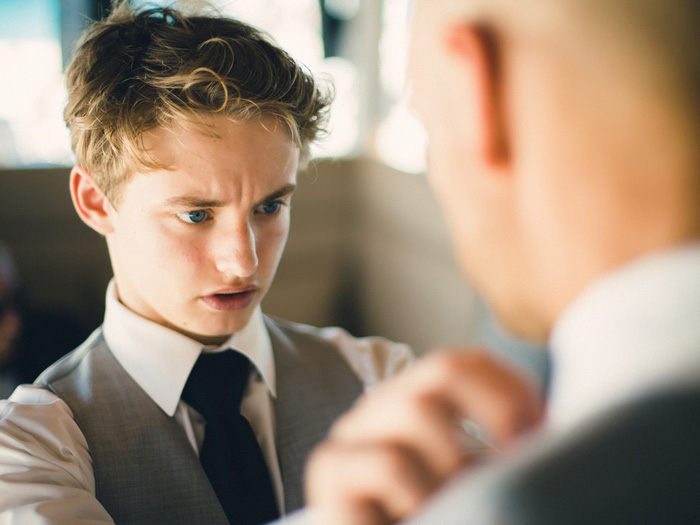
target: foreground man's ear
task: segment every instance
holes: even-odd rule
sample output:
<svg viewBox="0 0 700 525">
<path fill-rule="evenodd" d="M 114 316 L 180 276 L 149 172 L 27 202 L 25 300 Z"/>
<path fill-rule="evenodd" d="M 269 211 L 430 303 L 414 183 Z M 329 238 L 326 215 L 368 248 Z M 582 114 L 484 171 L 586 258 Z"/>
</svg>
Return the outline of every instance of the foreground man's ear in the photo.
<svg viewBox="0 0 700 525">
<path fill-rule="evenodd" d="M 484 162 L 493 167 L 503 167 L 510 159 L 509 132 L 505 116 L 505 107 L 503 89 L 502 57 L 495 38 L 492 32 L 482 26 L 467 23 L 452 26 L 447 30 L 446 45 L 450 53 L 463 67 L 471 80 L 470 88 L 474 90 L 474 115 L 481 133 L 481 150 Z"/>
<path fill-rule="evenodd" d="M 109 201 L 101 190 L 95 183 L 92 176 L 89 171 L 80 165 L 76 165 L 72 170 L 70 176 L 70 192 L 74 207 L 77 213 L 84 223 L 102 235 L 106 235 L 110 233 L 114 230 L 112 223 L 112 215 L 113 209 Z"/>
</svg>

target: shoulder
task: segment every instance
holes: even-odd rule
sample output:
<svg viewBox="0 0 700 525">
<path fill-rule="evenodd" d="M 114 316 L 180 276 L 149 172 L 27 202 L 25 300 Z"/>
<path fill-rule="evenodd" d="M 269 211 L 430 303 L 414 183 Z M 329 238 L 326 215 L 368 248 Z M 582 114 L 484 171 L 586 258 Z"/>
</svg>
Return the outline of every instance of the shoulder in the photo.
<svg viewBox="0 0 700 525">
<path fill-rule="evenodd" d="M 75 420 L 75 414 L 55 385 L 79 368 L 86 354 L 94 347 L 97 340 L 101 340 L 101 335 L 96 332 L 87 341 L 46 369 L 33 384 L 24 384 L 17 387 L 8 400 L 0 401 L 0 456 L 7 455 L 8 450 L 14 450 L 14 456 L 19 457 L 11 444 L 21 442 L 25 444 L 21 449 L 31 457 L 42 457 L 43 452 L 48 453 L 47 457 L 60 457 L 64 450 L 76 458 L 87 453 L 87 443 Z M 37 445 L 37 450 L 33 451 L 33 443 Z"/>
<path fill-rule="evenodd" d="M 38 385 L 20 385 L 8 400 L 0 401 L 0 514 L 9 522 L 54 523 L 93 518 L 95 523 L 114 523 L 95 497 L 95 482 L 88 445 L 69 408 L 58 396 Z"/>
<path fill-rule="evenodd" d="M 0 432 L 7 436 L 12 434 L 14 430 L 38 436 L 45 441 L 45 436 L 51 436 L 59 442 L 68 436 L 63 432 L 69 432 L 72 440 L 73 435 L 83 437 L 80 432 L 74 432 L 74 415 L 66 402 L 53 387 L 55 383 L 68 376 L 81 365 L 86 355 L 102 341 L 101 331 L 99 329 L 80 346 L 60 359 L 43 371 L 34 384 L 24 384 L 17 387 L 8 400 L 0 401 Z"/>
<path fill-rule="evenodd" d="M 54 472 L 86 488 L 90 488 L 93 482 L 91 476 L 92 468 L 86 440 L 74 419 L 72 411 L 65 402 L 53 393 L 38 385 L 20 385 L 8 400 L 0 401 L 0 478 L 5 474 L 16 473 L 16 480 L 29 483 L 32 476 L 39 476 L 43 473 Z"/>
<path fill-rule="evenodd" d="M 357 338 L 340 327 L 326 327 L 320 328 L 300 323 L 296 323 L 275 318 L 266 317 L 267 329 L 279 330 L 298 344 L 306 338 L 314 339 L 334 348 L 353 370 L 367 388 L 396 374 L 411 364 L 414 359 L 414 354 L 408 345 L 377 336 Z"/>
<path fill-rule="evenodd" d="M 532 519 L 526 523 L 589 523 L 614 521 L 619 523 L 690 522 L 700 518 L 700 508 L 696 503 L 696 490 L 700 483 L 700 420 L 697 416 L 700 410 L 700 389 L 655 394 L 606 415 L 582 429 L 579 434 L 557 444 L 518 471 L 507 497 L 511 506 Z"/>
<path fill-rule="evenodd" d="M 41 373 L 35 383 L 41 385 L 47 386 L 56 381 L 68 376 L 82 364 L 86 356 L 91 353 L 93 349 L 103 344 L 105 344 L 101 328 L 93 332 L 83 344 L 54 363 Z"/>
<path fill-rule="evenodd" d="M 0 401 L 0 435 L 4 438 L 11 435 L 32 434 L 38 436 L 44 441 L 60 441 L 66 437 L 65 431 L 73 425 L 68 423 L 73 421 L 73 414 L 65 402 L 54 393 L 42 386 L 25 384 L 18 386 L 9 399 Z"/>
</svg>

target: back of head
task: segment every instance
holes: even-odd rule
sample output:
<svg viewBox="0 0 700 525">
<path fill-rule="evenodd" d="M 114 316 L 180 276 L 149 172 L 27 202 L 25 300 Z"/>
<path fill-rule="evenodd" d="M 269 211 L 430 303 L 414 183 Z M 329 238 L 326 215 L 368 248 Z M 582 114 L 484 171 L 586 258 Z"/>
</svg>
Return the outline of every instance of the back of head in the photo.
<svg viewBox="0 0 700 525">
<path fill-rule="evenodd" d="M 666 90 L 666 94 L 684 97 L 684 102 L 694 104 L 694 110 L 700 108 L 700 56 L 698 52 L 700 41 L 700 3 L 690 0 L 536 0 L 525 2 L 514 0 L 441 0 L 432 3 L 426 11 L 434 11 L 435 18 L 450 19 L 468 18 L 495 25 L 513 35 L 545 44 L 549 52 L 577 60 L 600 64 L 608 60 L 617 60 L 623 74 L 638 74 L 641 82 L 654 83 L 656 88 Z"/>
<path fill-rule="evenodd" d="M 700 3 L 689 0 L 418 0 L 414 22 L 413 65 L 413 97 L 433 138 L 432 180 L 453 231 L 459 262 L 509 328 L 525 336 L 546 339 L 555 320 L 581 291 L 606 272 L 648 253 L 697 239 L 700 235 L 700 79 Z"/>
<path fill-rule="evenodd" d="M 127 0 L 117 4 L 107 19 L 94 23 L 83 35 L 66 75 L 69 97 L 64 117 L 70 129 L 77 162 L 91 172 L 99 187 L 113 200 L 117 198 L 120 185 L 135 170 L 159 167 L 143 148 L 142 135 L 149 130 L 176 122 L 187 122 L 206 126 L 202 117 L 217 115 L 244 122 L 264 116 L 273 117 L 286 126 L 305 159 L 308 154 L 308 146 L 322 130 L 330 97 L 322 93 L 311 75 L 259 31 L 241 22 L 214 14 L 186 15 L 173 8 L 133 8 Z"/>
</svg>

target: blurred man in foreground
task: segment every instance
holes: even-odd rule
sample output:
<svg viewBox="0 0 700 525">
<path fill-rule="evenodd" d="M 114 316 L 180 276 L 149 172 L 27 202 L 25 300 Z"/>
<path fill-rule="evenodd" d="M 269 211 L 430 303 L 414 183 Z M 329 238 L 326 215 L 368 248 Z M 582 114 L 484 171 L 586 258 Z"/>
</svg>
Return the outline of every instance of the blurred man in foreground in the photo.
<svg viewBox="0 0 700 525">
<path fill-rule="evenodd" d="M 308 499 L 321 523 L 389 523 L 409 517 L 417 523 L 698 523 L 697 489 L 700 485 L 700 171 L 700 4 L 690 0 L 417 0 L 411 70 L 414 106 L 430 136 L 429 180 L 443 208 L 460 265 L 512 333 L 549 343 L 553 362 L 552 383 L 543 424 L 532 427 L 537 418 L 527 395 L 504 395 L 525 391 L 495 367 L 466 353 L 439 352 L 371 394 L 336 424 L 325 444 L 315 452 L 307 472 Z M 480 420 L 504 452 L 486 465 L 477 466 L 460 444 L 455 425 L 463 416 Z"/>
</svg>

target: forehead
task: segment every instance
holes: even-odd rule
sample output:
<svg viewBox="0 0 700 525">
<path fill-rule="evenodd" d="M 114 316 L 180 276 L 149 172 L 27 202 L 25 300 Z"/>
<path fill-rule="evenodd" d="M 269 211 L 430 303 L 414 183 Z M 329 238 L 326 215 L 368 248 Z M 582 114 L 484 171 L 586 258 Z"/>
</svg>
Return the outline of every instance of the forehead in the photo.
<svg viewBox="0 0 700 525">
<path fill-rule="evenodd" d="M 270 152 L 287 150 L 295 146 L 287 128 L 275 118 L 265 116 L 260 118 L 245 120 L 237 120 L 224 116 L 195 116 L 184 122 L 178 121 L 154 128 L 143 134 L 143 145 L 146 151 L 157 160 L 162 161 L 166 158 L 183 161 L 189 158 L 195 159 L 203 157 L 202 148 L 209 150 L 227 146 L 232 148 L 230 152 L 232 155 L 248 147 L 266 147 Z"/>
<path fill-rule="evenodd" d="M 238 199 L 245 195 L 255 196 L 259 194 L 295 181 L 299 157 L 299 151 L 285 127 L 272 118 L 238 122 L 222 117 L 215 117 L 193 124 L 175 124 L 156 128 L 143 135 L 143 142 L 145 149 L 158 168 L 137 170 L 125 183 L 123 195 L 141 191 L 157 192 L 161 195 L 187 192 L 206 193 L 218 199 Z"/>
<path fill-rule="evenodd" d="M 284 126 L 274 119 L 270 118 L 241 122 L 233 121 L 224 117 L 213 117 L 200 122 L 172 125 L 155 129 L 144 136 L 144 146 L 158 164 L 170 170 L 184 170 L 200 175 L 211 170 L 216 171 L 227 170 L 240 174 L 273 171 L 296 171 L 299 155 L 299 151 Z"/>
</svg>

